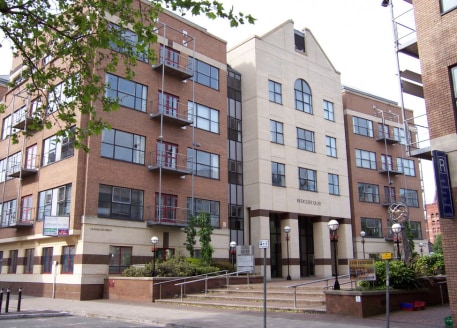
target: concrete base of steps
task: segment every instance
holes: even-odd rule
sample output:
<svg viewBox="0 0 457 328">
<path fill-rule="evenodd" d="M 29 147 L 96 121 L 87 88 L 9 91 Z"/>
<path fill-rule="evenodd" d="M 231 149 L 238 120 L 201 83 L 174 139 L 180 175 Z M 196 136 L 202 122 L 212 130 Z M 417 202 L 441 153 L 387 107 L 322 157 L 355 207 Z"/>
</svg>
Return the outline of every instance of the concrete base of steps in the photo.
<svg viewBox="0 0 457 328">
<path fill-rule="evenodd" d="M 264 307 L 263 302 L 247 301 L 233 301 L 229 299 L 221 300 L 216 300 L 212 299 L 208 300 L 197 300 L 184 298 L 183 300 L 179 299 L 173 299 L 157 300 L 155 301 L 164 304 L 170 304 L 178 306 L 184 306 L 189 307 L 189 306 L 213 308 L 219 308 L 234 309 L 248 311 L 263 311 Z M 326 313 L 326 309 L 325 305 L 311 305 L 303 306 L 299 304 L 294 309 L 294 305 L 289 302 L 273 302 L 267 300 L 267 312 L 285 312 L 308 313 Z"/>
</svg>

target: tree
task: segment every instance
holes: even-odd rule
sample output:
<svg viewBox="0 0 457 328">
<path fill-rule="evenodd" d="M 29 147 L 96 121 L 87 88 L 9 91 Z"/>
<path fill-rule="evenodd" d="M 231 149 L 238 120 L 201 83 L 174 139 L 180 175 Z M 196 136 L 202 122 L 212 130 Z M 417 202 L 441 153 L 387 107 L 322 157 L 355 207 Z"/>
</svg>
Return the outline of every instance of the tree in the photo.
<svg viewBox="0 0 457 328">
<path fill-rule="evenodd" d="M 58 136 L 66 134 L 74 139 L 74 146 L 86 148 L 85 137 L 100 133 L 108 124 L 104 122 L 96 108 L 102 108 L 103 113 L 116 110 L 119 105 L 116 99 L 109 99 L 104 97 L 105 84 L 104 73 L 123 69 L 127 79 L 134 77 L 134 67 L 139 53 L 152 63 L 156 56 L 149 46 L 157 42 L 154 23 L 163 7 L 171 9 L 182 14 L 203 15 L 213 19 L 219 17 L 228 20 L 231 26 L 255 22 L 252 16 L 234 12 L 233 8 L 225 10 L 221 2 L 204 0 L 151 0 L 147 2 L 139 0 L 110 0 L 106 1 L 92 0 L 77 1 L 69 0 L 0 0 L 0 30 L 11 44 L 14 55 L 22 60 L 23 64 L 20 77 L 10 85 L 17 85 L 19 91 L 32 97 L 41 97 L 40 105 L 36 109 L 35 119 L 23 133 L 59 126 Z M 69 130 L 82 117 L 87 123 L 73 130 Z M 11 137 L 17 142 L 18 134 Z M 135 38 L 137 42 L 131 42 L 131 37 Z M 109 51 L 115 48 L 123 51 Z M 5 110 L 6 104 L 0 110 Z M 115 21 L 116 25 L 109 21 Z"/>
<path fill-rule="evenodd" d="M 196 219 L 194 216 L 190 216 L 189 221 L 188 219 L 188 224 L 184 229 L 185 234 L 186 232 L 186 240 L 184 244 L 191 257 L 194 257 L 195 251 L 196 237 L 197 233 L 196 224 Z"/>
<path fill-rule="evenodd" d="M 196 220 L 196 224 L 198 228 L 197 236 L 198 234 L 201 250 L 201 256 L 204 263 L 209 264 L 212 262 L 212 255 L 214 250 L 211 244 L 211 236 L 214 228 L 211 223 L 211 218 L 209 213 L 204 212 L 200 212 Z"/>
<path fill-rule="evenodd" d="M 434 242 L 432 247 L 433 251 L 434 252 L 438 254 L 443 254 L 442 238 L 441 234 L 439 234 L 435 236 Z"/>
</svg>

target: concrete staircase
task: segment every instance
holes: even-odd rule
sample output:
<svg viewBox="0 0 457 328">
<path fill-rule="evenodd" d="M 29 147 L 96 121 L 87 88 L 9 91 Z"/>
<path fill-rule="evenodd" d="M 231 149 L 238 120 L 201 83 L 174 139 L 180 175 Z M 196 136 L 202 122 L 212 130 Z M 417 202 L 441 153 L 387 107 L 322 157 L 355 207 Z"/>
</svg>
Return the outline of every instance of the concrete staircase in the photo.
<svg viewBox="0 0 457 328">
<path fill-rule="evenodd" d="M 220 308 L 228 308 L 257 311 L 264 310 L 264 286 L 262 282 L 260 284 L 238 285 L 232 285 L 227 288 L 209 289 L 206 294 L 203 290 L 200 294 L 187 294 L 182 297 L 178 295 L 173 299 L 154 300 L 157 302 L 187 306 L 211 307 Z M 294 296 L 294 288 L 287 288 L 287 286 L 298 284 L 305 281 L 274 280 L 267 282 L 266 303 L 268 311 L 309 312 L 315 312 L 326 313 L 324 289 L 327 284 L 323 283 L 312 284 L 296 288 L 296 296 Z"/>
</svg>

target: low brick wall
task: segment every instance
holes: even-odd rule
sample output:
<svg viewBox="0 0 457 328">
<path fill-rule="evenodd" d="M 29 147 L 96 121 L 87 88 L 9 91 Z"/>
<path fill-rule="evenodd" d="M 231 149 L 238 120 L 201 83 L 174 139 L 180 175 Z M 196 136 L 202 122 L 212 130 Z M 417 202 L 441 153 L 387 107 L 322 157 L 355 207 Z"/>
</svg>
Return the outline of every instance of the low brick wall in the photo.
<svg viewBox="0 0 457 328">
<path fill-rule="evenodd" d="M 366 317 L 386 313 L 386 291 L 367 291 L 345 290 L 329 290 L 324 292 L 326 299 L 326 309 L 327 313 L 340 314 L 358 317 Z M 442 285 L 441 290 L 439 285 L 435 283 L 429 283 L 427 287 L 414 290 L 390 290 L 389 295 L 390 302 L 389 303 L 390 311 L 401 310 L 400 303 L 404 302 L 411 303 L 415 301 L 424 301 L 426 306 L 437 305 L 449 302 L 446 283 Z"/>
<path fill-rule="evenodd" d="M 176 286 L 177 283 L 192 281 L 188 278 L 180 278 L 142 277 L 122 277 L 114 276 L 104 280 L 104 299 L 131 301 L 152 302 L 156 299 L 176 298 L 181 296 L 181 286 Z M 210 289 L 226 287 L 228 278 L 222 277 L 208 279 L 207 282 L 203 281 L 197 281 L 193 283 L 185 285 L 182 289 L 184 294 L 198 293 L 205 291 L 205 286 Z M 228 284 L 235 285 L 251 283 L 259 283 L 263 282 L 263 276 L 248 276 L 234 276 L 229 278 Z"/>
</svg>

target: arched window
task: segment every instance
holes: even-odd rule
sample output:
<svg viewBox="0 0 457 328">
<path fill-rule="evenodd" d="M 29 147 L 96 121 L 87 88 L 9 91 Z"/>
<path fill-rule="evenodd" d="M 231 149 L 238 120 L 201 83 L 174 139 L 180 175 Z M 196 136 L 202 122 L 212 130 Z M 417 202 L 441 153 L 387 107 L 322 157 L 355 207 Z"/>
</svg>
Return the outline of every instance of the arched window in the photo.
<svg viewBox="0 0 457 328">
<path fill-rule="evenodd" d="M 295 82 L 294 86 L 295 100 L 295 109 L 311 114 L 313 113 L 312 108 L 312 99 L 311 90 L 307 82 L 302 79 L 297 79 Z"/>
</svg>

